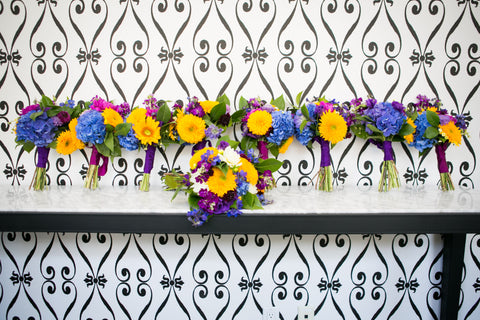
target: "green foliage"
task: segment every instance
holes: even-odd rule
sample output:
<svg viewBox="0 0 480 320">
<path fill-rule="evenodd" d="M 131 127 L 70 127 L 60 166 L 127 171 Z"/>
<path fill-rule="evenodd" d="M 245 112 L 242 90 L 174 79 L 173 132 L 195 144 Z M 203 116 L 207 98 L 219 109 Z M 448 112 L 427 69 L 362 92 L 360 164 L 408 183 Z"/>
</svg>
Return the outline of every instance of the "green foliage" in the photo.
<svg viewBox="0 0 480 320">
<path fill-rule="evenodd" d="M 254 210 L 259 209 L 263 209 L 263 207 L 260 202 L 257 196 L 248 192 L 242 197 L 243 208 L 245 209 Z"/>
<path fill-rule="evenodd" d="M 171 118 L 171 113 L 169 108 L 167 104 L 164 102 L 159 108 L 157 112 L 156 119 L 164 124 L 169 122 Z"/>
<path fill-rule="evenodd" d="M 271 101 L 271 105 L 275 106 L 276 107 L 281 110 L 284 110 L 285 108 L 285 101 L 283 95 L 282 95 Z"/>
<path fill-rule="evenodd" d="M 258 172 L 263 173 L 264 171 L 271 170 L 269 171 L 274 172 L 276 171 L 282 166 L 283 162 L 276 159 L 269 158 L 264 160 L 260 159 L 258 164 L 255 165 L 255 169 L 256 168 Z"/>
</svg>

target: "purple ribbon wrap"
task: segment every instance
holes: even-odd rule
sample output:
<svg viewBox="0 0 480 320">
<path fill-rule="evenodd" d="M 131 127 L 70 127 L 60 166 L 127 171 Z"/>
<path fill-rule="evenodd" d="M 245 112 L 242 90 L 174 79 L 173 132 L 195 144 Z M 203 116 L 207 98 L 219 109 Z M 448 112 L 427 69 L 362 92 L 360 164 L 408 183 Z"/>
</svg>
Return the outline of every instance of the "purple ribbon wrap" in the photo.
<svg viewBox="0 0 480 320">
<path fill-rule="evenodd" d="M 437 161 L 439 173 L 447 173 L 449 172 L 447 163 L 446 158 L 446 150 L 450 144 L 446 143 L 442 143 L 440 144 L 435 145 L 435 150 L 437 157 Z"/>
<path fill-rule="evenodd" d="M 105 156 L 100 154 L 95 146 L 93 146 L 89 164 L 92 165 L 96 165 L 98 166 L 100 162 L 100 159 L 102 159 L 102 164 L 98 169 L 98 176 L 103 176 L 106 174 L 108 167 L 108 157 Z"/>
<path fill-rule="evenodd" d="M 321 147 L 321 158 L 320 167 L 327 167 L 331 165 L 330 154 L 330 143 L 322 138 L 321 137 L 319 142 Z"/>
<path fill-rule="evenodd" d="M 263 141 L 258 141 L 257 148 L 258 146 L 259 153 L 259 157 L 264 160 L 268 159 L 268 153 L 267 142 Z"/>
<path fill-rule="evenodd" d="M 144 172 L 146 174 L 150 174 L 153 167 L 154 160 L 155 156 L 156 146 L 154 145 L 149 145 L 147 148 L 145 157 Z"/>
<path fill-rule="evenodd" d="M 384 161 L 394 160 L 393 154 L 393 150 L 392 143 L 391 141 L 384 141 L 383 144 L 384 157 Z"/>
<path fill-rule="evenodd" d="M 37 162 L 36 166 L 40 168 L 46 168 L 46 165 L 48 161 L 48 157 L 50 149 L 51 148 L 43 147 L 37 147 Z"/>
</svg>

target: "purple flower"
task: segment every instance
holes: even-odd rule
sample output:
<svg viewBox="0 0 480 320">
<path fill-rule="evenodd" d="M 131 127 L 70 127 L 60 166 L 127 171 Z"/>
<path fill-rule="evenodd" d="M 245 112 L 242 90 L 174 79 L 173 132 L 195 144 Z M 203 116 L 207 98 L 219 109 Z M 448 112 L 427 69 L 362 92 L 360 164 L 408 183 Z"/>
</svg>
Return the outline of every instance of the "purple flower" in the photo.
<svg viewBox="0 0 480 320">
<path fill-rule="evenodd" d="M 220 137 L 224 130 L 223 129 L 218 127 L 213 124 L 212 124 L 205 130 L 205 134 L 208 139 L 217 139 Z"/>
<path fill-rule="evenodd" d="M 224 150 L 229 146 L 231 145 L 227 142 L 223 140 L 221 141 L 220 142 L 217 148 L 217 149 L 222 150 Z"/>
<path fill-rule="evenodd" d="M 92 98 L 90 106 L 90 109 L 102 112 L 104 110 L 107 108 L 111 108 L 115 110 L 117 110 L 116 109 L 112 103 L 105 100 L 97 96 L 93 97 L 95 98 Z"/>
<path fill-rule="evenodd" d="M 187 214 L 187 219 L 191 222 L 194 227 L 198 227 L 202 225 L 206 222 L 208 218 L 208 214 L 204 212 L 200 209 L 196 209 L 189 211 Z"/>
<path fill-rule="evenodd" d="M 406 116 L 402 106 L 402 110 L 399 110 L 399 105 L 395 103 L 395 108 L 392 103 L 386 102 L 382 102 L 377 104 L 373 107 L 365 111 L 365 115 L 372 119 L 373 123 L 377 129 L 378 129 L 384 133 L 382 134 L 386 137 L 392 136 L 398 133 L 403 124 L 406 119 Z M 365 131 L 370 134 L 374 133 L 367 126 Z"/>
<path fill-rule="evenodd" d="M 46 147 L 54 140 L 56 132 L 56 127 L 53 120 L 47 116 L 46 112 L 44 112 L 33 120 L 32 121 L 31 115 L 38 111 L 32 107 L 28 113 L 20 117 L 17 123 L 16 130 L 16 141 L 29 141 L 34 143 L 38 147 Z"/>
<path fill-rule="evenodd" d="M 25 115 L 31 111 L 40 111 L 40 105 L 38 104 L 32 104 L 34 105 L 30 105 L 26 107 L 21 110 L 21 115 Z"/>
<path fill-rule="evenodd" d="M 62 124 L 66 124 L 71 121 L 71 117 L 69 113 L 65 111 L 60 111 L 57 115 Z"/>
<path fill-rule="evenodd" d="M 129 114 L 131 110 L 130 105 L 126 102 L 125 102 L 121 104 L 116 106 L 115 109 L 122 117 L 124 120 L 128 114 Z"/>
</svg>

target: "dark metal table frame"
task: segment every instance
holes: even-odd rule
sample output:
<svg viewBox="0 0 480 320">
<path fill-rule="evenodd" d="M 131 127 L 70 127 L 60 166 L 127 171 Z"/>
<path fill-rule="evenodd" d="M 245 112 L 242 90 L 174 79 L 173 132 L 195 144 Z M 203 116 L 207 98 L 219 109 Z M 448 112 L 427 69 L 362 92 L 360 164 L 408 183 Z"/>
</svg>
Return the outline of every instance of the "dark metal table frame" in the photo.
<svg viewBox="0 0 480 320">
<path fill-rule="evenodd" d="M 193 228 L 183 214 L 146 213 L 112 213 L 70 212 L 66 213 L 32 212 L 0 212 L 0 231 L 35 232 L 98 232 L 121 233 L 178 233 L 203 234 L 207 233 L 240 234 L 317 234 L 321 233 L 336 234 L 392 234 L 401 233 L 408 234 L 425 233 L 442 234 L 444 238 L 443 259 L 443 272 L 441 292 L 441 314 L 440 319 L 447 320 L 457 319 L 464 257 L 466 233 L 480 233 L 480 212 L 460 213 L 400 213 L 344 214 L 340 213 L 328 214 L 275 214 L 249 213 L 235 219 L 219 215 L 200 228 Z"/>
</svg>

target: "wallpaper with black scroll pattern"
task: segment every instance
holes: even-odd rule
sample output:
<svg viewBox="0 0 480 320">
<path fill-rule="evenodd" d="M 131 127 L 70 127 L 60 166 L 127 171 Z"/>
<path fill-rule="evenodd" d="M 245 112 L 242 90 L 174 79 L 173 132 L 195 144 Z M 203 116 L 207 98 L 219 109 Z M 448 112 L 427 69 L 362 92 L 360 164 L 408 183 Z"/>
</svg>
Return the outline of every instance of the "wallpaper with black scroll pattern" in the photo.
<svg viewBox="0 0 480 320">
<path fill-rule="evenodd" d="M 470 136 L 464 138 L 460 147 L 450 147 L 447 156 L 455 185 L 459 188 L 476 188 L 480 180 L 475 160 L 480 146 L 479 75 L 480 11 L 479 0 L 465 0 L 368 0 L 186 0 L 48 1 L 0 0 L 0 184 L 29 185 L 35 165 L 35 152 L 29 154 L 15 147 L 13 127 L 20 110 L 44 94 L 62 99 L 88 100 L 96 95 L 137 106 L 152 92 L 157 98 L 185 101 L 190 95 L 210 100 L 226 92 L 235 110 L 239 97 L 261 96 L 265 101 L 282 94 L 292 104 L 298 92 L 303 91 L 301 100 L 322 95 L 342 101 L 369 95 L 381 100 L 413 101 L 418 93 L 440 97 L 448 109 L 472 117 L 469 126 Z M 358 236 L 276 237 L 215 237 L 144 235 L 106 235 L 16 234 L 3 233 L 0 260 L 0 313 L 10 319 L 24 311 L 35 318 L 63 317 L 150 318 L 168 311 L 193 319 L 221 317 L 243 319 L 242 311 L 255 318 L 265 305 L 287 305 L 290 301 L 314 304 L 318 314 L 326 310 L 335 318 L 401 318 L 402 312 L 408 312 L 414 318 L 435 318 L 438 313 L 438 267 L 441 254 L 437 236 Z M 332 151 L 332 163 L 336 188 L 349 183 L 364 188 L 377 184 L 381 156 L 376 148 L 359 139 L 350 139 L 338 144 Z M 415 151 L 402 144 L 394 146 L 402 184 L 418 188 L 435 188 L 438 180 L 434 154 L 419 158 Z M 307 149 L 295 143 L 281 159 L 285 163 L 277 174 L 278 183 L 289 185 L 308 184 L 319 169 L 319 148 Z M 469 235 L 466 248 L 466 268 L 461 305 L 462 316 L 472 319 L 478 317 L 480 256 L 477 235 Z M 86 172 L 89 153 L 83 151 L 71 156 L 50 155 L 47 174 L 49 184 L 81 185 Z M 107 174 L 99 183 L 109 185 L 137 185 L 143 166 L 143 153 L 127 152 L 112 163 Z M 159 149 L 151 181 L 154 189 L 161 186 L 160 176 L 173 169 L 182 169 L 188 161 L 189 147 L 173 146 L 167 150 Z M 161 246 L 181 246 L 185 250 L 179 258 L 159 252 Z M 402 248 L 413 254 L 424 249 L 411 261 L 396 254 Z M 125 267 L 121 263 L 138 256 L 143 266 Z M 284 319 L 294 318 L 294 309 L 281 307 Z M 254 258 L 239 249 L 252 246 L 260 257 Z M 378 274 L 368 274 L 370 264 L 382 267 Z M 92 240 L 98 245 L 94 254 L 86 254 Z M 329 260 L 317 253 L 322 247 L 329 251 Z M 404 265 L 413 261 L 419 262 L 417 267 Z M 285 259 L 294 253 L 294 263 Z M 65 257 L 50 263 L 58 255 Z"/>
</svg>

